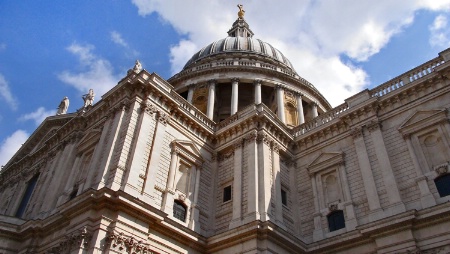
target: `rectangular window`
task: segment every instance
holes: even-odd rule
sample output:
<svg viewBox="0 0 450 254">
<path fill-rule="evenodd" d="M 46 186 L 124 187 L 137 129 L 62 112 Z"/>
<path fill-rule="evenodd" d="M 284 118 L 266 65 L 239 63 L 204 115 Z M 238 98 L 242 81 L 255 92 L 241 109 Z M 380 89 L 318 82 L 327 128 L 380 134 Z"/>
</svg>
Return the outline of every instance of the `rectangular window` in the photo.
<svg viewBox="0 0 450 254">
<path fill-rule="evenodd" d="M 286 191 L 282 189 L 281 191 L 281 195 L 282 203 L 283 205 L 287 206 L 287 195 Z"/>
<path fill-rule="evenodd" d="M 232 192 L 231 185 L 226 187 L 223 190 L 223 202 L 225 202 L 230 201 L 232 196 Z"/>
<path fill-rule="evenodd" d="M 37 174 L 28 182 L 26 190 L 23 196 L 18 209 L 16 212 L 15 217 L 21 218 L 23 215 L 30 199 L 37 182 L 39 175 L 40 174 Z"/>
</svg>

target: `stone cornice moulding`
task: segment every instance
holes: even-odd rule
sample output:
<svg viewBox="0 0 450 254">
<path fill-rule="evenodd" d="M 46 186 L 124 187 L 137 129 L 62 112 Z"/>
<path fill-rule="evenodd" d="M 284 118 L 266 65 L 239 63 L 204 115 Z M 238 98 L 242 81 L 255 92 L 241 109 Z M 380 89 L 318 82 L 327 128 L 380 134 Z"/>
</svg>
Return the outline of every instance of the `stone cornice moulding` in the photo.
<svg viewBox="0 0 450 254">
<path fill-rule="evenodd" d="M 449 122 L 447 115 L 448 110 L 444 108 L 441 109 L 423 110 L 415 112 L 406 119 L 400 126 L 398 130 L 405 138 L 412 134 L 416 133 L 424 129 L 436 126 L 441 123 Z"/>
<path fill-rule="evenodd" d="M 338 165 L 343 165 L 344 163 L 344 153 L 342 152 L 332 152 L 330 153 L 322 153 L 307 166 L 308 174 L 311 176 L 315 174 L 328 169 L 331 167 Z"/>
</svg>

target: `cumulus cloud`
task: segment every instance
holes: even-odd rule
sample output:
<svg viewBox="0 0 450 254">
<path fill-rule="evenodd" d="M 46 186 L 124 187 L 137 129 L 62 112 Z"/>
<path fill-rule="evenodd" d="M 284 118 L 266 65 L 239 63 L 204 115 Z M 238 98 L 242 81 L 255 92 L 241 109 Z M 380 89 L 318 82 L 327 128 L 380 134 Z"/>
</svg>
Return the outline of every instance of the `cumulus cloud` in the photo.
<svg viewBox="0 0 450 254">
<path fill-rule="evenodd" d="M 128 58 L 137 57 L 139 54 L 139 52 L 133 49 L 132 49 L 119 32 L 115 31 L 113 31 L 110 33 L 111 39 L 115 44 L 116 44 L 122 47 L 126 50 L 126 54 Z"/>
<path fill-rule="evenodd" d="M 110 34 L 111 36 L 111 40 L 115 43 L 119 45 L 124 47 L 128 47 L 128 43 L 123 39 L 121 34 L 116 31 L 112 31 Z"/>
<path fill-rule="evenodd" d="M 66 70 L 58 74 L 58 78 L 62 81 L 72 86 L 83 93 L 87 93 L 90 88 L 94 89 L 95 93 L 100 94 L 104 94 L 115 85 L 120 78 L 119 76 L 113 73 L 113 68 L 110 62 L 107 60 L 94 54 L 93 51 L 95 46 L 87 44 L 85 45 L 74 43 L 67 48 L 67 50 L 78 58 L 82 71 L 76 72 Z"/>
<path fill-rule="evenodd" d="M 24 121 L 33 120 L 36 125 L 38 125 L 42 123 L 45 119 L 47 117 L 53 115 L 55 115 L 56 111 L 57 110 L 47 110 L 43 107 L 39 107 L 36 111 L 20 116 L 18 120 L 20 121 Z"/>
<path fill-rule="evenodd" d="M 353 94 L 369 84 L 368 77 L 363 69 L 343 61 L 341 56 L 345 56 L 356 62 L 365 61 L 382 49 L 395 34 L 399 33 L 414 21 L 414 14 L 419 10 L 444 11 L 449 10 L 450 0 L 412 0 L 406 4 L 400 1 L 382 0 L 365 0 L 361 1 L 347 0 L 291 1 L 284 0 L 279 1 L 260 0 L 245 3 L 246 19 L 257 38 L 263 39 L 282 51 L 289 58 L 299 74 L 314 84 L 334 106 L 340 104 L 344 98 L 337 95 Z M 188 0 L 179 2 L 148 0 L 131 0 L 138 9 L 138 13 L 143 16 L 156 12 L 164 21 L 170 23 L 180 34 L 184 35 L 182 40 L 171 48 L 170 55 L 173 73 L 178 72 L 195 51 L 213 41 L 224 37 L 236 17 L 238 1 L 200 1 Z M 188 9 L 195 5 L 195 11 L 180 12 L 179 9 Z M 176 4 L 178 8 L 172 8 Z"/>
<path fill-rule="evenodd" d="M 18 106 L 17 100 L 12 94 L 10 90 L 9 85 L 7 81 L 4 76 L 0 73 L 0 98 L 2 98 L 8 105 L 12 110 L 17 110 Z"/>
<path fill-rule="evenodd" d="M 27 139 L 29 135 L 26 131 L 22 130 L 18 130 L 13 133 L 13 134 L 9 136 L 1 142 L 0 147 L 0 165 L 5 165 L 18 150 L 21 146 Z"/>
<path fill-rule="evenodd" d="M 447 16 L 441 14 L 437 16 L 434 20 L 433 24 L 429 27 L 430 33 L 431 35 L 429 40 L 430 44 L 430 45 L 440 47 L 448 47 L 450 44 L 450 28 L 448 25 L 448 20 Z"/>
</svg>

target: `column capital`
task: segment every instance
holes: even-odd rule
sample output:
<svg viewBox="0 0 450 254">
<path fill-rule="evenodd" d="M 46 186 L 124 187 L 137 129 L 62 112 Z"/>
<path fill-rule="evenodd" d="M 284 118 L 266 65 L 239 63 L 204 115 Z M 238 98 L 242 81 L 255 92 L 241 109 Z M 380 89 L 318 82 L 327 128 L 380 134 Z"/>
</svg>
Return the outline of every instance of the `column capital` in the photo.
<svg viewBox="0 0 450 254">
<path fill-rule="evenodd" d="M 298 91 L 294 91 L 294 93 L 297 97 L 301 98 L 305 95 L 304 94 Z"/>
<path fill-rule="evenodd" d="M 235 77 L 231 78 L 231 81 L 234 82 L 238 82 L 241 80 L 239 78 Z"/>
<path fill-rule="evenodd" d="M 187 86 L 189 89 L 193 88 L 191 89 L 195 89 L 197 85 L 197 83 L 190 83 L 192 84 L 188 84 Z"/>
<path fill-rule="evenodd" d="M 372 121 L 370 122 L 366 125 L 370 132 L 372 132 L 378 129 L 382 130 L 381 129 L 381 122 L 379 121 Z"/>
<path fill-rule="evenodd" d="M 253 82 L 254 85 L 259 85 L 257 84 L 261 85 L 262 84 L 262 80 L 257 79 L 256 78 Z"/>
<path fill-rule="evenodd" d="M 281 84 L 277 84 L 275 85 L 276 89 L 283 90 L 285 90 L 285 86 Z"/>
<path fill-rule="evenodd" d="M 217 84 L 217 80 L 215 79 L 211 79 L 207 81 L 207 84 L 210 85 L 216 85 Z"/>
<path fill-rule="evenodd" d="M 353 138 L 353 139 L 357 139 L 362 137 L 363 133 L 362 129 L 361 127 L 357 127 L 352 129 L 351 130 L 350 132 Z"/>
</svg>

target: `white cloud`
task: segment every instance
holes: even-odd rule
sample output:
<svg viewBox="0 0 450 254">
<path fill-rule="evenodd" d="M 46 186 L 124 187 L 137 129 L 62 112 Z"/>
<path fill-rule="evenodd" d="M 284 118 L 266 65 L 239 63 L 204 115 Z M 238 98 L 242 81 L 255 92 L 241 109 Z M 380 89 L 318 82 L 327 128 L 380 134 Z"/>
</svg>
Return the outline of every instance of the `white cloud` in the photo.
<svg viewBox="0 0 450 254">
<path fill-rule="evenodd" d="M 430 32 L 431 35 L 429 40 L 430 44 L 430 45 L 440 47 L 447 48 L 450 44 L 450 27 L 448 27 L 448 20 L 446 16 L 441 14 L 436 17 L 433 23 L 429 28 Z"/>
<path fill-rule="evenodd" d="M 382 49 L 395 34 L 399 33 L 414 21 L 414 14 L 419 10 L 429 10 L 436 11 L 449 10 L 450 0 L 412 0 L 406 4 L 400 1 L 384 0 L 365 0 L 361 1 L 347 0 L 290 1 L 284 0 L 278 1 L 261 0 L 245 3 L 246 19 L 257 38 L 263 39 L 282 51 L 291 61 L 298 73 L 319 88 L 333 105 L 340 104 L 345 97 L 340 97 L 336 95 L 353 94 L 368 84 L 368 77 L 364 70 L 342 61 L 340 56 L 345 55 L 355 61 L 365 61 Z M 171 48 L 170 55 L 173 73 L 178 72 L 195 51 L 215 40 L 225 37 L 228 30 L 236 18 L 238 1 L 216 1 L 196 0 L 176 1 L 132 0 L 138 9 L 138 13 L 143 16 L 157 12 L 161 19 L 171 24 L 179 33 L 184 35 L 182 40 Z M 180 12 L 191 8 L 195 5 L 195 10 Z M 178 8 L 172 8 L 176 4 Z"/>
<path fill-rule="evenodd" d="M 20 121 L 24 121 L 33 120 L 37 126 L 38 125 L 41 124 L 46 117 L 53 115 L 55 115 L 56 111 L 57 110 L 47 110 L 43 107 L 39 107 L 36 111 L 20 116 L 18 120 Z"/>
<path fill-rule="evenodd" d="M 17 100 L 12 94 L 10 90 L 9 85 L 7 81 L 4 76 L 0 73 L 0 97 L 9 105 L 12 110 L 17 110 L 18 106 Z"/>
<path fill-rule="evenodd" d="M 111 36 L 111 40 L 115 43 L 126 48 L 128 47 L 128 43 L 124 40 L 121 34 L 116 31 L 112 31 L 110 34 Z"/>
<path fill-rule="evenodd" d="M 187 61 L 186 59 L 190 59 L 197 51 L 197 46 L 191 41 L 185 40 L 181 40 L 178 45 L 171 47 L 170 51 L 170 55 L 171 69 L 172 73 L 176 73 L 177 72 L 183 68 Z"/>
<path fill-rule="evenodd" d="M 80 72 L 64 71 L 58 74 L 58 78 L 62 81 L 72 86 L 83 93 L 87 93 L 90 88 L 94 89 L 96 94 L 104 94 L 114 86 L 120 78 L 119 76 L 114 74 L 112 65 L 109 61 L 98 56 L 96 56 L 92 51 L 96 48 L 92 45 L 83 45 L 76 43 L 74 43 L 66 49 L 71 53 L 77 57 L 83 70 Z"/>
<path fill-rule="evenodd" d="M 18 130 L 1 142 L 0 147 L 0 165 L 5 165 L 14 154 L 18 151 L 21 146 L 27 139 L 29 135 L 26 131 L 22 130 Z"/>
<path fill-rule="evenodd" d="M 139 54 L 139 52 L 133 49 L 132 49 L 119 32 L 115 31 L 113 31 L 110 33 L 111 39 L 115 44 L 116 44 L 124 48 L 126 51 L 125 53 L 128 58 L 136 58 Z"/>
</svg>

